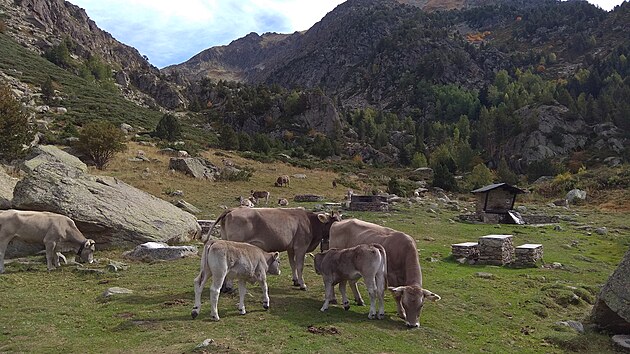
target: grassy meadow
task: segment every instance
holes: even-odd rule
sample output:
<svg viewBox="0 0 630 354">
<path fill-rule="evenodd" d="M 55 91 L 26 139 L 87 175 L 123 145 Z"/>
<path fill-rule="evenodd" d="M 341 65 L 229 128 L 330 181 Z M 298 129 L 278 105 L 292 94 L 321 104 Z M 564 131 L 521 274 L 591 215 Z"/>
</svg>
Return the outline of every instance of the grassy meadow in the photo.
<svg viewBox="0 0 630 354">
<path fill-rule="evenodd" d="M 367 320 L 368 307 L 352 306 L 348 312 L 333 304 L 327 313 L 320 313 L 324 292 L 322 279 L 314 273 L 312 259 L 307 259 L 304 273 L 308 291 L 301 291 L 292 285 L 286 253 L 281 254 L 282 275 L 269 277 L 270 311 L 262 310 L 260 288 L 250 284 L 246 304 L 248 312 L 244 317 L 237 312 L 238 295 L 221 295 L 219 305 L 220 322 L 212 322 L 209 317 L 209 293 L 206 286 L 200 316 L 192 321 L 190 314 L 193 304 L 193 281 L 199 270 L 199 256 L 168 262 L 143 263 L 122 259 L 122 249 L 96 251 L 98 262 L 88 268 L 105 269 L 109 260 L 121 261 L 130 266 L 125 270 L 95 274 L 77 271 L 75 266 L 69 265 L 48 273 L 42 256 L 30 258 L 28 263 L 9 262 L 5 274 L 0 275 L 0 352 L 50 353 L 54 352 L 108 353 L 256 352 L 469 353 L 561 353 L 565 352 L 614 353 L 609 337 L 589 330 L 581 335 L 555 322 L 569 320 L 586 321 L 597 293 L 629 247 L 628 212 L 609 212 L 586 205 L 569 209 L 549 208 L 529 197 L 516 203 L 536 212 L 564 215 L 559 225 L 533 226 L 465 224 L 456 221 L 457 212 L 442 207 L 438 213 L 428 212 L 428 204 L 398 204 L 388 213 L 346 212 L 344 218 L 356 217 L 404 231 L 417 240 L 425 287 L 441 296 L 442 301 L 426 304 L 418 329 L 408 329 L 397 316 L 392 295 L 386 294 L 386 320 Z M 250 181 L 226 182 L 200 181 L 167 171 L 168 158 L 158 154 L 155 148 L 131 144 L 128 152 L 118 155 L 106 171 L 91 171 L 96 174 L 111 175 L 159 197 L 171 200 L 164 192 L 182 189 L 185 200 L 202 209 L 199 219 L 212 219 L 222 211 L 221 205 L 236 206 L 238 195 L 247 196 L 250 189 L 266 189 L 271 192 L 273 205 L 279 197 L 288 197 L 292 206 L 312 207 L 314 203 L 294 203 L 292 197 L 296 194 L 321 194 L 329 201 L 341 201 L 347 187 L 332 188 L 331 181 L 340 175 L 321 169 L 307 170 L 281 163 L 265 164 L 225 153 L 235 164 L 255 170 Z M 474 240 L 486 234 L 514 234 L 514 244 L 539 243 L 544 244 L 544 264 L 559 262 L 563 266 L 520 269 L 492 266 L 460 265 L 450 257 L 450 244 Z M 273 187 L 277 175 L 305 173 L 306 179 L 292 178 L 290 187 Z M 125 287 L 134 292 L 104 298 L 102 294 L 108 287 Z M 155 162 L 130 162 L 140 148 Z M 210 151 L 204 156 L 219 166 L 224 157 Z M 460 196 L 460 206 L 472 209 L 468 195 Z M 605 225 L 609 233 L 600 236 L 592 230 Z M 195 348 L 206 339 L 214 340 L 206 348 Z M 492 278 L 479 278 L 477 272 L 492 273 Z M 369 177 L 379 180 L 373 170 Z"/>
</svg>

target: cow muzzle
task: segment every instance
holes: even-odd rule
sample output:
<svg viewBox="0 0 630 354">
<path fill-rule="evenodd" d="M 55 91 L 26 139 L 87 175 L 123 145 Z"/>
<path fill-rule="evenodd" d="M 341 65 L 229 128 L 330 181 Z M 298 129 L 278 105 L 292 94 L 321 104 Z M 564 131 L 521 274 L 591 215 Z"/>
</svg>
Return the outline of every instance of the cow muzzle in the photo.
<svg viewBox="0 0 630 354">
<path fill-rule="evenodd" d="M 406 322 L 406 326 L 409 328 L 418 328 L 420 326 L 419 323 L 412 323 Z"/>
</svg>

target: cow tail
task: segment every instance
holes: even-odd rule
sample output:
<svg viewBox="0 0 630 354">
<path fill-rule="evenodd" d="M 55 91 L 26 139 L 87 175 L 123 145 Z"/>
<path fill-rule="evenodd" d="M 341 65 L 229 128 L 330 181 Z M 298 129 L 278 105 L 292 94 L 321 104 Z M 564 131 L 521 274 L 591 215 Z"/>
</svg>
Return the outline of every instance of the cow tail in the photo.
<svg viewBox="0 0 630 354">
<path fill-rule="evenodd" d="M 202 235 L 201 239 L 204 243 L 208 241 L 212 232 L 216 225 L 220 223 L 227 215 L 233 211 L 233 209 L 228 209 L 223 212 L 216 220 L 214 224 L 212 225 L 207 234 L 203 235 Z"/>
</svg>

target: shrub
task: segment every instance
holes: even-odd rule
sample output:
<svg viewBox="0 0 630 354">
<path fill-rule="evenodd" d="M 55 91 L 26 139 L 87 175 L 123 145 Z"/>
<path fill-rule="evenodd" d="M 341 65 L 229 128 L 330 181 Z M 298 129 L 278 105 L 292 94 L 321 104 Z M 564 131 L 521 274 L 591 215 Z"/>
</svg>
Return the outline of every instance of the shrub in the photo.
<svg viewBox="0 0 630 354">
<path fill-rule="evenodd" d="M 457 183 L 455 179 L 453 174 L 450 172 L 448 167 L 444 163 L 438 162 L 434 168 L 434 173 L 432 185 L 435 187 L 438 187 L 448 191 L 457 191 L 458 189 Z"/>
<path fill-rule="evenodd" d="M 391 194 L 396 194 L 394 195 L 405 197 L 406 193 L 399 181 L 397 177 L 391 177 L 388 183 L 387 192 Z"/>
<path fill-rule="evenodd" d="M 155 129 L 155 136 L 161 139 L 170 141 L 174 141 L 181 137 L 181 127 L 179 122 L 176 117 L 171 114 L 165 114 L 160 120 L 157 125 Z"/>
<path fill-rule="evenodd" d="M 30 141 L 32 134 L 29 130 L 28 117 L 23 111 L 21 105 L 13 96 L 8 87 L 0 85 L 0 159 L 12 160 L 18 158 L 24 154 L 24 145 Z"/>
<path fill-rule="evenodd" d="M 110 122 L 101 120 L 88 123 L 84 126 L 79 135 L 79 139 L 76 148 L 90 157 L 98 169 L 104 169 L 107 164 L 114 156 L 118 152 L 126 151 L 127 147 L 124 143 L 124 134 L 120 129 Z"/>
<path fill-rule="evenodd" d="M 467 178 L 467 183 L 468 183 L 467 187 L 470 189 L 476 189 L 492 183 L 494 178 L 492 171 L 484 164 L 477 164 L 473 169 L 471 173 Z"/>
<path fill-rule="evenodd" d="M 426 167 L 428 166 L 427 160 L 425 156 L 422 152 L 415 152 L 412 159 L 411 163 L 411 167 L 413 168 L 417 168 Z"/>
</svg>

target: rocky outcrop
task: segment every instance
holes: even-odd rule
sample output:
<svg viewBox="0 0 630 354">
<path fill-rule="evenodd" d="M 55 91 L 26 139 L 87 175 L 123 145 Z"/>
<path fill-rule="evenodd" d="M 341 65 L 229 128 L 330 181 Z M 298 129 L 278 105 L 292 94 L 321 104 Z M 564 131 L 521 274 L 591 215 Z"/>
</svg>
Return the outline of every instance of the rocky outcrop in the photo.
<svg viewBox="0 0 630 354">
<path fill-rule="evenodd" d="M 88 171 L 87 165 L 75 156 L 68 153 L 55 146 L 49 145 L 38 145 L 31 150 L 30 158 L 27 158 L 24 162 L 21 167 L 26 172 L 31 172 L 40 165 L 47 162 L 59 162 L 65 165 L 73 167 L 84 172 Z"/>
<path fill-rule="evenodd" d="M 599 327 L 615 334 L 625 334 L 630 333 L 630 287 L 627 285 L 630 284 L 630 250 L 628 250 L 622 260 L 601 291 L 593 308 L 591 314 L 591 320 Z"/>
<path fill-rule="evenodd" d="M 14 188 L 17 183 L 18 179 L 10 176 L 6 173 L 2 167 L 0 167 L 0 210 L 5 210 L 11 208 L 11 201 L 13 197 L 13 192 Z"/>
<path fill-rule="evenodd" d="M 32 172 L 16 184 L 13 197 L 13 207 L 21 209 L 49 211 L 66 215 L 73 219 L 81 231 L 88 237 L 92 238 L 100 245 L 135 245 L 150 241 L 173 243 L 184 242 L 200 236 L 201 229 L 194 216 L 165 201 L 133 187 L 115 178 L 90 175 L 77 168 L 57 162 L 46 162 L 36 167 Z"/>
<path fill-rule="evenodd" d="M 219 169 L 210 162 L 202 158 L 194 157 L 196 158 L 171 158 L 169 162 L 169 169 L 182 172 L 192 177 L 199 179 L 205 179 L 214 180 L 216 176 L 219 172 Z"/>
<path fill-rule="evenodd" d="M 75 45 L 72 54 L 82 58 L 96 56 L 103 59 L 114 67 L 122 68 L 115 74 L 117 81 L 123 88 L 123 92 L 135 97 L 134 91 L 125 86 L 129 84 L 152 98 L 158 105 L 171 109 L 182 107 L 186 104 L 175 86 L 162 78 L 158 69 L 150 64 L 137 50 L 118 41 L 107 32 L 102 30 L 88 16 L 84 9 L 63 0 L 0 0 L 0 5 L 6 12 L 7 16 L 2 16 L 7 28 L 6 33 L 24 46 L 41 54 L 67 37 L 71 39 Z"/>
</svg>

